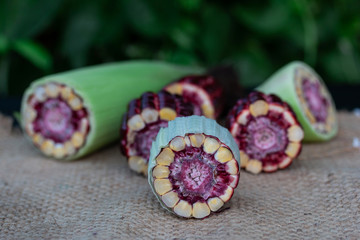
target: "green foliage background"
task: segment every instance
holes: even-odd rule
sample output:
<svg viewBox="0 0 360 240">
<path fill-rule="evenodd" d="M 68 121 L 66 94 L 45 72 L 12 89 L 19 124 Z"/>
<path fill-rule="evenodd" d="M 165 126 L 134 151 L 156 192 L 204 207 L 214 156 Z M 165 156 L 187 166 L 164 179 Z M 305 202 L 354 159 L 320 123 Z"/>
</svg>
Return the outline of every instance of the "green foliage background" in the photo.
<svg viewBox="0 0 360 240">
<path fill-rule="evenodd" d="M 320 0 L 316 1 L 304 0 L 226 1 L 186 0 L 121 0 L 117 1 L 103 0 L 0 0 L 0 95 L 20 95 L 31 81 L 45 74 L 62 71 L 87 65 L 138 58 L 163 59 L 171 62 L 203 65 L 208 67 L 224 63 L 229 63 L 235 66 L 245 86 L 252 87 L 262 82 L 274 71 L 291 60 L 302 60 L 315 67 L 327 82 L 338 82 L 354 84 L 360 84 L 360 0 Z"/>
</svg>

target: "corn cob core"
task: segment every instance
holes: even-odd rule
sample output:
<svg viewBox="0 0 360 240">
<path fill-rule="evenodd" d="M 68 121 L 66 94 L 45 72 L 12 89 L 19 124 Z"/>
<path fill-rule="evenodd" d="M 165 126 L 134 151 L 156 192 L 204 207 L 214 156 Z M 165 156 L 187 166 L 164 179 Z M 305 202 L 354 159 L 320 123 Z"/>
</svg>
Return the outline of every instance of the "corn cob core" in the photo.
<svg viewBox="0 0 360 240">
<path fill-rule="evenodd" d="M 268 94 L 271 93 L 276 94 L 291 105 L 304 129 L 305 136 L 304 141 L 323 141 L 328 140 L 335 136 L 338 128 L 336 116 L 336 109 L 331 96 L 321 78 L 316 74 L 314 70 L 304 63 L 300 62 L 292 62 L 284 67 L 274 74 L 263 84 L 256 89 Z"/>
<path fill-rule="evenodd" d="M 155 194 L 163 207 L 179 216 L 184 217 L 204 218 L 210 215 L 210 213 L 218 211 L 224 204 L 230 200 L 237 185 L 239 180 L 239 152 L 235 142 L 231 135 L 226 129 L 221 127 L 213 120 L 198 116 L 177 118 L 173 121 L 169 122 L 169 127 L 161 129 L 155 141 L 152 146 L 148 171 L 149 171 L 149 182 Z"/>
<path fill-rule="evenodd" d="M 42 152 L 48 156 L 59 158 L 67 157 L 76 153 L 85 143 L 88 133 L 90 129 L 88 111 L 83 105 L 82 98 L 70 88 L 65 85 L 61 85 L 56 83 L 47 83 L 37 87 L 32 95 L 30 95 L 26 104 L 24 121 L 26 133 L 31 137 L 33 142 Z"/>
<path fill-rule="evenodd" d="M 194 107 L 189 103 L 184 101 L 180 96 L 171 94 L 165 91 L 160 91 L 158 94 L 150 92 L 146 92 L 139 98 L 131 101 L 128 106 L 128 112 L 124 115 L 121 130 L 121 149 L 123 153 L 128 159 L 130 169 L 138 173 L 147 174 L 148 161 L 150 154 L 151 145 L 161 127 L 167 127 L 169 121 L 181 116 L 189 116 L 194 114 Z"/>
<path fill-rule="evenodd" d="M 207 75 L 201 75 L 195 76 L 187 76 L 182 78 L 175 82 L 170 84 L 163 89 L 173 94 L 177 94 L 182 96 L 184 100 L 193 104 L 195 108 L 195 112 L 199 115 L 203 115 L 208 118 L 215 119 L 221 114 L 223 102 L 223 90 L 214 77 Z"/>
<path fill-rule="evenodd" d="M 180 66 L 156 61 L 137 60 L 132 61 L 95 66 L 47 76 L 32 83 L 25 93 L 23 98 L 21 111 L 22 115 L 22 126 L 27 136 L 42 153 L 58 159 L 71 160 L 81 157 L 119 138 L 119 123 L 129 101 L 144 92 L 161 90 L 165 85 L 178 78 L 190 74 L 198 74 L 202 72 L 201 68 Z M 65 147 L 65 152 L 61 152 L 61 144 Z"/>
<path fill-rule="evenodd" d="M 248 171 L 256 174 L 262 171 L 269 172 L 275 172 L 278 168 L 283 169 L 290 165 L 293 159 L 299 155 L 301 150 L 301 141 L 303 138 L 303 130 L 290 106 L 274 95 L 268 95 L 258 92 L 251 92 L 247 99 L 240 99 L 229 113 L 227 121 L 227 126 L 239 146 L 241 158 L 241 166 Z"/>
<path fill-rule="evenodd" d="M 322 82 L 319 78 L 304 67 L 299 66 L 295 70 L 295 80 L 296 90 L 297 96 L 300 102 L 303 112 L 305 112 L 307 118 L 316 131 L 321 134 L 329 134 L 336 126 L 334 106 L 332 103 L 331 98 L 329 93 Z"/>
</svg>

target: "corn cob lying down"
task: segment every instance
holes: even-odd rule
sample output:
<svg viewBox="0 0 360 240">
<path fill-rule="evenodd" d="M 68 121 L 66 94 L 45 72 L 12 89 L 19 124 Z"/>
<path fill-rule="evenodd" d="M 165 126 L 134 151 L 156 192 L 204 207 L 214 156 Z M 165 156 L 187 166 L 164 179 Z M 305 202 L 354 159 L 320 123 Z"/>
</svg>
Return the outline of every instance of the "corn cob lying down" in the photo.
<svg viewBox="0 0 360 240">
<path fill-rule="evenodd" d="M 164 208 L 179 216 L 189 218 L 204 218 L 210 215 L 210 213 L 218 211 L 224 204 L 230 200 L 237 185 L 239 180 L 239 171 L 240 157 L 238 148 L 233 138 L 228 130 L 217 124 L 215 120 L 209 119 L 202 116 L 191 116 L 189 117 L 179 117 L 169 123 L 167 128 L 161 128 L 155 140 L 152 145 L 149 162 L 148 173 L 148 181 L 154 193 Z"/>
<path fill-rule="evenodd" d="M 290 106 L 274 95 L 268 95 L 258 92 L 253 92 L 245 99 L 240 99 L 229 113 L 227 120 L 227 126 L 239 146 L 241 159 L 241 166 L 250 172 L 256 174 L 262 171 L 267 172 L 273 172 L 279 169 L 283 169 L 290 165 L 293 160 L 300 154 L 302 144 L 301 144 L 304 134 L 302 128 L 297 119 Z"/>
<path fill-rule="evenodd" d="M 121 139 L 120 144 L 122 152 L 128 159 L 130 169 L 138 173 L 141 173 L 147 176 L 148 162 L 151 145 L 161 127 L 167 127 L 168 121 L 173 120 L 177 117 L 182 116 L 189 116 L 194 114 L 194 107 L 192 104 L 185 102 L 181 96 L 171 94 L 165 91 L 162 91 L 157 94 L 150 92 L 146 92 L 139 98 L 131 101 L 128 106 L 128 112 L 124 115 L 121 130 Z"/>
<path fill-rule="evenodd" d="M 167 84 L 185 75 L 202 73 L 201 69 L 193 67 L 184 67 L 156 61 L 130 61 L 126 62 L 100 65 L 52 75 L 44 77 L 32 83 L 25 93 L 22 102 L 22 126 L 26 134 L 36 147 L 45 155 L 59 159 L 71 160 L 85 155 L 117 139 L 119 135 L 119 123 L 129 101 L 147 91 L 157 91 L 161 89 Z"/>
<path fill-rule="evenodd" d="M 193 75 L 184 77 L 166 86 L 163 91 L 158 94 L 148 92 L 144 94 L 138 99 L 131 101 L 128 107 L 128 112 L 124 115 L 121 133 L 121 148 L 123 153 L 128 159 L 129 167 L 136 172 L 141 173 L 146 175 L 151 144 L 161 127 L 167 127 L 167 122 L 181 116 L 200 115 L 204 114 L 214 119 L 220 112 L 222 97 L 222 89 L 217 83 L 213 77 L 206 75 Z"/>
<path fill-rule="evenodd" d="M 331 96 L 322 80 L 311 67 L 301 62 L 292 62 L 282 68 L 275 73 L 263 84 L 257 88 L 257 90 L 268 94 L 272 93 L 278 95 L 292 107 L 304 129 L 304 141 L 325 141 L 330 139 L 335 136 L 338 130 L 338 125 L 336 117 L 336 109 Z"/>
<path fill-rule="evenodd" d="M 209 75 L 200 75 L 198 76 L 187 76 L 166 86 L 164 89 L 165 90 L 173 94 L 181 95 L 186 102 L 192 103 L 195 107 L 195 112 L 199 115 L 203 115 L 208 118 L 215 119 L 221 114 L 223 106 L 224 101 L 223 90 L 215 78 Z"/>
</svg>

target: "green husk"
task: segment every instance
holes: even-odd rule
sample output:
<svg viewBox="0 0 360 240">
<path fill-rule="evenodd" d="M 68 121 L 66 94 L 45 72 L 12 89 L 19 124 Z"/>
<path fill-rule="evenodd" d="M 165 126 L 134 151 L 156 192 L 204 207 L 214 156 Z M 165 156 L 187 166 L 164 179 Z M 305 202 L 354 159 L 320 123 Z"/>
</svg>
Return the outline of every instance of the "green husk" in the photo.
<svg viewBox="0 0 360 240">
<path fill-rule="evenodd" d="M 335 106 L 330 94 L 327 89 L 321 78 L 311 67 L 304 63 L 299 61 L 295 61 L 286 65 L 280 69 L 276 72 L 261 85 L 255 89 L 262 92 L 269 94 L 274 94 L 278 95 L 281 99 L 287 102 L 293 109 L 304 130 L 304 141 L 312 142 L 317 141 L 326 141 L 331 139 L 337 134 L 338 128 L 337 120 L 335 118 L 335 126 L 330 132 L 326 133 L 322 133 L 317 131 L 311 124 L 309 120 L 306 116 L 302 109 L 300 101 L 297 96 L 295 82 L 295 71 L 298 67 L 302 67 L 317 77 L 327 92 L 331 106 L 335 112 Z"/>
<path fill-rule="evenodd" d="M 22 102 L 22 111 L 23 117 L 27 99 L 37 86 L 50 82 L 65 84 L 73 89 L 83 100 L 84 106 L 89 110 L 90 131 L 86 139 L 86 143 L 75 155 L 64 158 L 68 160 L 76 159 L 96 150 L 105 145 L 115 141 L 119 136 L 119 131 L 122 115 L 126 112 L 128 102 L 135 98 L 139 97 L 143 92 L 150 91 L 159 91 L 167 84 L 185 75 L 204 73 L 203 69 L 196 67 L 181 66 L 158 61 L 135 60 L 124 62 L 107 64 L 89 67 L 61 73 L 43 77 L 32 83 L 25 93 Z M 24 129 L 24 121 L 22 121 L 22 126 Z"/>
<path fill-rule="evenodd" d="M 156 158 L 160 152 L 162 148 L 166 147 L 172 139 L 178 136 L 184 136 L 189 133 L 201 133 L 212 136 L 217 137 L 220 141 L 228 146 L 232 152 L 240 167 L 240 154 L 238 146 L 230 132 L 225 128 L 219 125 L 215 120 L 207 118 L 203 116 L 197 116 L 193 115 L 188 117 L 179 117 L 172 121 L 169 121 L 167 128 L 161 128 L 157 135 L 156 139 L 153 143 L 151 148 L 149 161 L 148 168 L 148 181 L 154 194 L 164 208 L 171 212 L 173 211 L 166 206 L 156 192 L 154 186 L 154 179 L 152 175 L 152 170 L 156 165 Z"/>
</svg>

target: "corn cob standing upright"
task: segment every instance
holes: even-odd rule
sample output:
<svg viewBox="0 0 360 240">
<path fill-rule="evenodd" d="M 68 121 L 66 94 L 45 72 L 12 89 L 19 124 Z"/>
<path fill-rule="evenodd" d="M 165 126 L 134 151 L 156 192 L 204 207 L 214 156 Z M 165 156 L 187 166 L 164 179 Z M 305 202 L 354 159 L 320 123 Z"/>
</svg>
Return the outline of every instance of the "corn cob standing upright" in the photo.
<svg viewBox="0 0 360 240">
<path fill-rule="evenodd" d="M 301 148 L 301 142 L 303 138 L 303 130 L 290 106 L 275 95 L 268 95 L 258 92 L 251 92 L 248 97 L 244 99 L 240 99 L 229 113 L 227 121 L 227 126 L 229 130 L 234 137 L 240 150 L 241 162 L 241 166 L 250 172 L 256 174 L 262 171 L 267 172 L 273 172 L 279 169 L 283 169 L 290 165 L 293 160 L 300 154 Z"/>
<path fill-rule="evenodd" d="M 26 134 L 37 148 L 45 155 L 59 159 L 71 160 L 85 155 L 117 139 L 119 126 L 123 114 L 129 101 L 146 91 L 157 91 L 172 81 L 186 75 L 203 73 L 202 69 L 194 67 L 186 67 L 155 61 L 129 61 L 127 62 L 100 65 L 52 75 L 44 77 L 32 83 L 25 93 L 22 102 L 21 112 L 22 116 L 22 126 Z"/>
<path fill-rule="evenodd" d="M 191 116 L 189 117 L 181 117 L 169 122 L 168 127 L 160 130 L 152 146 L 150 155 L 148 171 L 148 180 L 153 192 L 160 202 L 162 206 L 171 212 L 179 216 L 189 218 L 204 218 L 210 215 L 211 212 L 215 212 L 222 208 L 224 204 L 230 200 L 237 185 L 239 180 L 239 171 L 240 157 L 238 148 L 233 138 L 228 130 L 217 124 L 215 120 L 209 119 L 202 116 Z"/>
<path fill-rule="evenodd" d="M 304 129 L 304 141 L 325 141 L 334 137 L 338 130 L 338 126 L 336 116 L 336 109 L 331 96 L 325 85 L 319 75 L 309 66 L 302 62 L 296 61 L 285 66 L 272 75 L 267 81 L 257 88 L 257 90 L 268 94 L 272 93 L 278 95 L 292 107 Z"/>
</svg>

